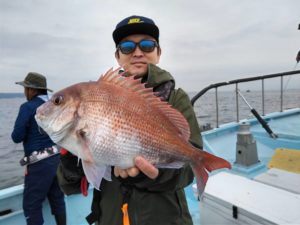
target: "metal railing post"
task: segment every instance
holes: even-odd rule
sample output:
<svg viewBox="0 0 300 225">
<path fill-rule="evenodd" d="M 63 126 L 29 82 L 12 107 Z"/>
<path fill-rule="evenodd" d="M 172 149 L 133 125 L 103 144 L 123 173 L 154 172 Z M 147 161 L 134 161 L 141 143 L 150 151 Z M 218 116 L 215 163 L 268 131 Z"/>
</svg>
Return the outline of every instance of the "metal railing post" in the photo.
<svg viewBox="0 0 300 225">
<path fill-rule="evenodd" d="M 219 114 L 218 99 L 218 89 L 216 86 L 215 90 L 215 94 L 216 106 L 216 127 L 219 127 Z"/>
<path fill-rule="evenodd" d="M 236 113 L 237 117 L 236 118 L 236 122 L 240 121 L 239 120 L 239 103 L 238 88 L 238 83 L 236 83 L 236 88 L 235 92 L 236 98 Z"/>
<path fill-rule="evenodd" d="M 265 99 L 265 95 L 264 92 L 265 94 L 264 89 L 264 79 L 262 79 L 262 115 L 265 115 L 265 102 L 264 104 Z"/>
<path fill-rule="evenodd" d="M 221 87 L 235 84 L 236 86 L 236 97 L 237 117 L 237 123 L 239 120 L 239 98 L 237 92 L 239 83 L 243 83 L 253 81 L 261 80 L 262 82 L 262 115 L 265 115 L 265 87 L 264 80 L 269 79 L 277 77 L 281 77 L 281 85 L 280 96 L 281 100 L 280 107 L 281 113 L 283 110 L 283 77 L 285 76 L 298 75 L 300 74 L 300 70 L 292 70 L 294 71 L 290 71 L 274 74 L 264 75 L 258 76 L 239 79 L 223 82 L 212 84 L 203 89 L 192 98 L 191 102 L 194 107 L 195 102 L 208 91 L 212 89 L 215 89 L 216 111 L 216 124 L 218 128 L 219 126 L 219 114 L 218 93 L 218 87 Z"/>
<path fill-rule="evenodd" d="M 280 94 L 280 112 L 284 111 L 283 110 L 283 76 L 281 76 L 281 84 L 280 91 L 281 89 Z"/>
</svg>

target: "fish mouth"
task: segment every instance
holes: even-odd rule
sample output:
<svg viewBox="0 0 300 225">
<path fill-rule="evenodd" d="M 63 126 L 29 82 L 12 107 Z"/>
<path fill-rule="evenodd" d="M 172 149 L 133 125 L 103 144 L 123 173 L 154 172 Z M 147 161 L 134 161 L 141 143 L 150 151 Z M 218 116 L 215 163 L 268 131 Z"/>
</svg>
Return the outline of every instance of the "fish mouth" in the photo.
<svg viewBox="0 0 300 225">
<path fill-rule="evenodd" d="M 40 115 L 42 114 L 37 113 L 35 116 L 35 119 L 39 127 L 43 128 L 44 130 L 45 127 L 43 121 L 45 118 L 45 116 Z"/>
<path fill-rule="evenodd" d="M 71 127 L 73 126 L 73 122 L 71 121 L 65 124 L 62 128 L 62 129 L 56 131 L 52 129 L 54 121 L 52 122 L 47 123 L 43 120 L 47 117 L 45 116 L 40 114 L 36 114 L 35 117 L 35 119 L 38 125 L 39 126 L 47 133 L 54 143 L 58 143 L 60 142 L 65 138 L 66 134 Z"/>
</svg>

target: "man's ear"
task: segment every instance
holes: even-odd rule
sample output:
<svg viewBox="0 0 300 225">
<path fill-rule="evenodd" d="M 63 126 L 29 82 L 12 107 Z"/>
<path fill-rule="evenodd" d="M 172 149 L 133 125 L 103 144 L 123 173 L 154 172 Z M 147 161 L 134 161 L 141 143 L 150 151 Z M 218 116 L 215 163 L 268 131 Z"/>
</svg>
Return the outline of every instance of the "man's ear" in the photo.
<svg viewBox="0 0 300 225">
<path fill-rule="evenodd" d="M 158 46 L 157 52 L 160 57 L 162 52 L 162 51 L 160 46 Z"/>
<path fill-rule="evenodd" d="M 117 49 L 115 52 L 115 58 L 118 60 L 120 58 L 119 51 Z"/>
<path fill-rule="evenodd" d="M 158 64 L 160 60 L 161 54 L 161 49 L 159 46 L 157 49 L 157 57 L 156 64 Z"/>
</svg>

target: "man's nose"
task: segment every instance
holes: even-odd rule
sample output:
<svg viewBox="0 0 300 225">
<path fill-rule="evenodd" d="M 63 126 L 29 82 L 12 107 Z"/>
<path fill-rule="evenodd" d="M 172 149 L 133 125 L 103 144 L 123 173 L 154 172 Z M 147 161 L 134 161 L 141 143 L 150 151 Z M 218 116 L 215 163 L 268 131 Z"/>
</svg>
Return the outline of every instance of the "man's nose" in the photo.
<svg viewBox="0 0 300 225">
<path fill-rule="evenodd" d="M 135 56 L 139 56 L 144 55 L 144 52 L 139 48 L 141 47 L 137 46 L 134 51 L 133 54 Z"/>
</svg>

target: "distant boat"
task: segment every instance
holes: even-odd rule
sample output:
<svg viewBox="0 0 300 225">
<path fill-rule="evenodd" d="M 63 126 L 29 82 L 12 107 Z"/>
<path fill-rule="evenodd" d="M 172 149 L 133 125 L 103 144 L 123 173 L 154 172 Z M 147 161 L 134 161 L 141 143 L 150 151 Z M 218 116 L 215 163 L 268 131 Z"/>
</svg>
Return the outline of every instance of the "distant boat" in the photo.
<svg viewBox="0 0 300 225">
<path fill-rule="evenodd" d="M 246 92 L 251 92 L 250 89 L 247 89 Z"/>
</svg>

